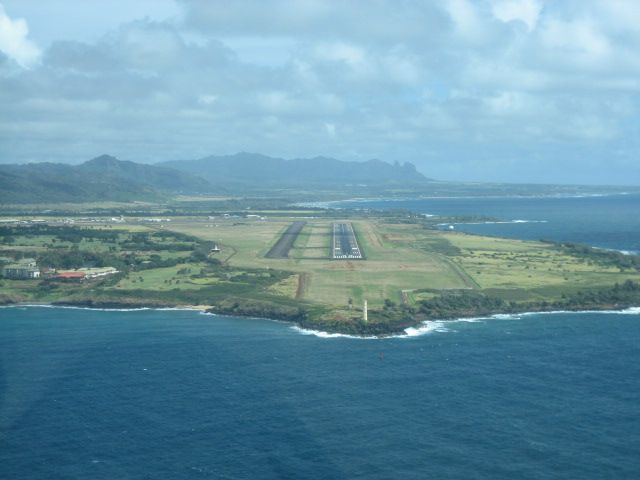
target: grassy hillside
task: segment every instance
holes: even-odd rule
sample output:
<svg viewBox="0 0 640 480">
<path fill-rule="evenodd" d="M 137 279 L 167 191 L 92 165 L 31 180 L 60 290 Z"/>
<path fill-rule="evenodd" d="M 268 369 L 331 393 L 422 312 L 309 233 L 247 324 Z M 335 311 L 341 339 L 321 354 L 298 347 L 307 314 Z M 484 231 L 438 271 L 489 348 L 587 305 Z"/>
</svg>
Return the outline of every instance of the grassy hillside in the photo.
<svg viewBox="0 0 640 480">
<path fill-rule="evenodd" d="M 210 192 L 212 187 L 205 180 L 189 174 L 168 168 L 119 160 L 113 157 L 104 155 L 77 166 L 49 163 L 39 163 L 20 165 L 0 165 L 0 203 L 5 204 L 34 203 L 45 203 L 148 200 L 156 200 L 167 198 L 168 194 Z"/>
</svg>

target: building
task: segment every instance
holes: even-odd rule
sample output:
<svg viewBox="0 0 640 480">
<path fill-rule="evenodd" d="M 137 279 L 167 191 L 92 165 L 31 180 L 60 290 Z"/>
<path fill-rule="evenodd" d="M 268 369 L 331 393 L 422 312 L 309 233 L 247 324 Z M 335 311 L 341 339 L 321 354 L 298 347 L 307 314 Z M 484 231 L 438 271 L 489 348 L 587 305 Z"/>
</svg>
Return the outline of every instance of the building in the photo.
<svg viewBox="0 0 640 480">
<path fill-rule="evenodd" d="M 102 277 L 120 272 L 113 267 L 100 267 L 98 268 L 83 268 L 74 270 L 64 271 L 59 271 L 55 278 L 62 279 L 91 279 L 95 278 Z"/>
<path fill-rule="evenodd" d="M 21 264 L 6 265 L 2 270 L 2 274 L 4 278 L 15 279 L 35 279 L 40 277 L 40 271 L 37 267 Z"/>
<path fill-rule="evenodd" d="M 18 265 L 25 267 L 29 267 L 36 268 L 37 264 L 36 259 L 32 258 L 25 258 L 14 262 Z"/>
<path fill-rule="evenodd" d="M 112 267 L 102 267 L 98 268 L 82 268 L 80 271 L 86 274 L 86 278 L 96 278 L 114 274 L 120 272 L 116 268 Z"/>
<path fill-rule="evenodd" d="M 34 279 L 40 277 L 40 271 L 34 258 L 24 258 L 12 264 L 5 265 L 2 269 L 2 275 L 4 278 L 15 279 Z"/>
<path fill-rule="evenodd" d="M 55 278 L 69 280 L 81 280 L 85 278 L 86 276 L 85 272 L 77 271 L 69 271 L 65 272 L 61 272 L 57 274 Z"/>
</svg>

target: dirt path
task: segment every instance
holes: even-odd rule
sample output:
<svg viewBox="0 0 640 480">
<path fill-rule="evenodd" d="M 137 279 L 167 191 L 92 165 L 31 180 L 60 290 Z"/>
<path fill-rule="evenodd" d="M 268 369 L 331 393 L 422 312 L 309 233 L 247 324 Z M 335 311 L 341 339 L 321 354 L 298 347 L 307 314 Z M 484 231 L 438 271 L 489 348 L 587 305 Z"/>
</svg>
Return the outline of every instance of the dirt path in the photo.
<svg viewBox="0 0 640 480">
<path fill-rule="evenodd" d="M 403 305 L 407 305 L 407 307 L 410 303 L 409 298 L 409 293 L 413 291 L 414 290 L 401 290 L 401 298 Z"/>
<path fill-rule="evenodd" d="M 308 287 L 309 282 L 311 274 L 309 273 L 300 273 L 298 276 L 298 284 L 295 296 L 296 299 L 302 299 Z"/>
<path fill-rule="evenodd" d="M 234 248 L 234 247 L 223 245 L 226 248 L 230 249 L 233 252 L 223 260 L 222 263 L 227 264 L 229 264 L 230 259 L 237 254 L 237 249 Z"/>
<path fill-rule="evenodd" d="M 440 254 L 437 254 L 445 263 L 451 267 L 454 272 L 455 272 L 465 285 L 468 289 L 481 289 L 480 285 L 459 265 L 444 255 Z"/>
</svg>

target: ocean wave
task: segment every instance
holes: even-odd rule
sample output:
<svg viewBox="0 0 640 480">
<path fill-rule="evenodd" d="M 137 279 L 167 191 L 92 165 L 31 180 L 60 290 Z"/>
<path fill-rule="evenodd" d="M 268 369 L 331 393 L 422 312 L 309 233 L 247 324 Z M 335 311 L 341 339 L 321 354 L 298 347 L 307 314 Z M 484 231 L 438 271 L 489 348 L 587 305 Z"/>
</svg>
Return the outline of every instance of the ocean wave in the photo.
<svg viewBox="0 0 640 480">
<path fill-rule="evenodd" d="M 341 210 L 345 208 L 351 208 L 344 205 L 354 204 L 380 202 L 378 203 L 392 203 L 412 201 L 431 200 L 443 200 L 508 199 L 572 199 L 593 198 L 623 196 L 633 194 L 629 192 L 605 192 L 583 193 L 560 193 L 535 194 L 527 195 L 523 194 L 489 195 L 442 195 L 438 196 L 430 195 L 420 195 L 401 197 L 356 197 L 347 199 L 307 202 L 297 202 L 292 205 L 307 208 L 334 209 Z M 379 207 L 369 207 L 374 209 Z"/>
<path fill-rule="evenodd" d="M 494 221 L 490 221 L 468 222 L 460 222 L 442 223 L 436 225 L 438 226 L 461 225 L 482 225 L 505 224 L 516 224 L 539 223 L 548 223 L 548 220 L 534 220 L 514 219 L 516 220 Z"/>
<path fill-rule="evenodd" d="M 290 325 L 290 322 L 280 320 L 257 317 L 244 317 L 255 320 L 265 320 L 289 325 L 291 329 L 299 334 L 315 336 L 322 339 L 343 338 L 362 340 L 407 339 L 437 333 L 446 333 L 455 332 L 451 325 L 457 323 L 483 323 L 490 320 L 518 320 L 528 316 L 567 314 L 603 314 L 626 315 L 640 315 L 640 306 L 616 310 L 580 310 L 576 311 L 566 310 L 559 310 L 539 312 L 527 312 L 499 314 L 444 320 L 435 320 L 425 321 L 415 326 L 404 329 L 404 333 L 400 334 L 377 336 L 372 335 L 364 336 L 329 332 L 305 328 L 295 325 Z M 166 307 L 152 308 L 148 307 L 130 308 L 99 308 L 65 305 L 37 304 L 15 304 L 13 305 L 1 305 L 0 309 L 17 308 L 46 308 L 102 311 L 109 312 L 130 312 L 151 310 L 164 311 L 188 311 L 197 312 L 201 315 L 214 316 L 227 316 L 187 307 Z"/>
<path fill-rule="evenodd" d="M 600 247 L 595 246 L 591 248 L 593 248 L 597 250 L 603 251 L 620 253 L 626 256 L 635 255 L 639 255 L 640 253 L 639 251 L 632 250 L 616 249 Z"/>
<path fill-rule="evenodd" d="M 412 337 L 421 336 L 433 333 L 444 333 L 452 331 L 444 325 L 447 323 L 452 323 L 454 322 L 436 321 L 431 321 L 425 322 L 416 327 L 410 327 L 404 330 L 406 335 L 399 335 L 395 337 L 400 338 L 405 338 Z"/>
<path fill-rule="evenodd" d="M 108 308 L 90 307 L 67 305 L 36 304 L 18 304 L 14 305 L 7 305 L 2 308 L 46 308 L 59 309 L 82 310 L 108 311 L 115 312 L 124 312 L 137 311 L 150 310 L 150 307 L 124 308 Z"/>
<path fill-rule="evenodd" d="M 524 316 L 544 315 L 563 314 L 606 314 L 629 315 L 640 315 L 640 307 L 630 307 L 630 308 L 615 310 L 562 310 L 542 312 L 524 312 L 517 315 Z"/>
<path fill-rule="evenodd" d="M 484 318 L 490 320 L 492 319 L 495 320 L 515 320 L 520 319 L 521 315 L 522 314 L 495 314 Z"/>
<path fill-rule="evenodd" d="M 452 333 L 456 331 L 450 327 L 456 323 L 482 323 L 492 320 L 503 320 L 508 321 L 519 320 L 526 316 L 545 315 L 568 314 L 607 314 L 640 315 L 640 307 L 630 307 L 630 308 L 618 310 L 590 310 L 574 311 L 560 310 L 544 312 L 528 312 L 501 314 L 446 320 L 439 320 L 425 321 L 414 327 L 409 327 L 405 329 L 403 334 L 388 335 L 382 336 L 361 336 L 337 333 L 332 333 L 319 330 L 306 329 L 296 326 L 290 328 L 300 334 L 307 335 L 312 335 L 322 339 L 339 338 L 346 338 L 364 340 L 407 339 L 437 333 Z"/>
<path fill-rule="evenodd" d="M 290 327 L 290 328 L 300 334 L 305 335 L 310 335 L 315 336 L 321 338 L 347 338 L 363 340 L 370 339 L 378 339 L 383 337 L 369 336 L 361 336 L 345 334 L 337 333 L 332 333 L 319 330 L 307 329 L 294 325 Z"/>
<path fill-rule="evenodd" d="M 633 314 L 640 315 L 640 307 L 630 307 L 630 308 L 623 310 L 617 313 L 626 314 Z"/>
<path fill-rule="evenodd" d="M 110 312 L 129 312 L 153 310 L 158 311 L 196 311 L 197 309 L 186 307 L 146 307 L 124 308 L 114 308 L 92 307 L 85 306 L 65 305 L 41 304 L 15 304 L 9 305 L 0 306 L 0 308 L 47 308 L 58 309 L 81 310 L 101 311 Z"/>
<path fill-rule="evenodd" d="M 627 315 L 640 315 L 640 307 L 630 307 L 630 308 L 615 310 L 563 310 L 541 311 L 536 311 L 501 314 L 495 314 L 483 317 L 476 317 L 472 319 L 456 319 L 455 322 L 468 321 L 504 320 L 518 320 L 524 317 L 548 315 L 567 314 L 604 314 Z"/>
<path fill-rule="evenodd" d="M 318 330 L 302 328 L 296 325 L 289 327 L 296 332 L 303 335 L 312 335 L 322 339 L 339 338 L 345 338 L 363 340 L 374 340 L 402 338 L 403 339 L 421 336 L 433 333 L 443 333 L 452 331 L 444 325 L 447 323 L 453 323 L 456 321 L 426 321 L 417 326 L 406 328 L 402 334 L 387 335 L 381 336 L 362 336 L 338 333 L 334 333 Z M 475 321 L 470 319 L 464 319 L 463 321 Z"/>
</svg>

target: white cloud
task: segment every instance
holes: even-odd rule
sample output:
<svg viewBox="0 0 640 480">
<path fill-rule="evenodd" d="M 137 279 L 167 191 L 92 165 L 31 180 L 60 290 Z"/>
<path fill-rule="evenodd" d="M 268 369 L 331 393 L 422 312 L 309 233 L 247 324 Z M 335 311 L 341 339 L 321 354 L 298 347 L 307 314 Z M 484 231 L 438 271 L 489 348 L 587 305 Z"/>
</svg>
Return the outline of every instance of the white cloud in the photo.
<svg viewBox="0 0 640 480">
<path fill-rule="evenodd" d="M 454 22 L 458 33 L 463 38 L 472 39 L 481 35 L 483 26 L 479 16 L 475 5 L 467 0 L 447 0 L 447 10 Z"/>
<path fill-rule="evenodd" d="M 525 95 L 514 92 L 501 92 L 499 95 L 491 97 L 485 100 L 485 103 L 492 113 L 496 115 L 511 115 L 524 113 L 526 114 L 530 112 L 532 105 L 528 98 Z"/>
<path fill-rule="evenodd" d="M 218 99 L 218 95 L 207 94 L 203 94 L 198 97 L 198 103 L 202 104 L 203 105 L 211 105 L 215 103 Z"/>
<path fill-rule="evenodd" d="M 316 93 L 312 92 L 304 93 L 292 93 L 280 90 L 264 92 L 258 93 L 256 105 L 260 107 L 268 114 L 294 117 L 298 118 L 300 117 L 313 118 L 317 116 L 332 115 L 338 115 L 342 113 L 343 109 L 343 104 L 340 98 L 336 95 L 328 93 Z"/>
<path fill-rule="evenodd" d="M 272 91 L 270 92 L 262 93 L 258 94 L 258 103 L 266 112 L 273 114 L 284 114 L 292 112 L 296 107 L 296 103 L 286 91 Z"/>
<path fill-rule="evenodd" d="M 336 136 L 336 127 L 334 124 L 330 123 L 326 123 L 325 126 L 326 131 L 328 136 L 332 138 Z"/>
<path fill-rule="evenodd" d="M 383 72 L 388 72 L 388 76 L 395 81 L 402 84 L 411 85 L 418 85 L 423 78 L 423 73 L 419 58 L 417 55 L 403 51 L 396 50 L 391 52 L 382 58 L 382 62 Z"/>
<path fill-rule="evenodd" d="M 21 66 L 27 68 L 34 66 L 40 58 L 41 53 L 39 49 L 28 37 L 29 30 L 27 23 L 24 19 L 11 19 L 7 14 L 2 4 L 0 4 L 0 51 L 1 51 Z"/>
<path fill-rule="evenodd" d="M 51 160 L 79 160 L 106 150 L 133 159 L 163 160 L 245 150 L 290 157 L 324 154 L 355 159 L 374 157 L 390 160 L 424 161 L 435 178 L 455 161 L 462 172 L 473 171 L 481 138 L 483 156 L 499 166 L 511 147 L 538 154 L 540 163 L 557 166 L 570 161 L 571 155 L 557 155 L 561 144 L 567 153 L 580 147 L 587 157 L 615 142 L 623 163 L 640 147 L 634 120 L 640 113 L 640 35 L 630 19 L 638 12 L 632 3 L 619 0 L 613 8 L 598 0 L 547 1 L 537 0 L 454 0 L 438 2 L 407 1 L 401 9 L 391 0 L 339 3 L 322 0 L 225 1 L 180 0 L 185 16 L 165 21 L 140 20 L 125 24 L 93 41 L 55 41 L 30 70 L 19 68 L 0 54 L 0 68 L 18 72 L 0 77 L 0 154 L 15 161 L 36 159 L 40 151 L 49 152 Z M 77 150 L 70 149 L 80 136 L 85 139 Z M 51 115 L 60 106 L 59 115 Z"/>
<path fill-rule="evenodd" d="M 605 33 L 600 30 L 597 25 L 589 21 L 581 20 L 565 21 L 553 19 L 547 22 L 542 33 L 543 45 L 552 53 L 558 53 L 566 55 L 566 61 L 572 63 L 576 61 L 585 64 L 596 64 L 606 61 L 612 51 L 611 44 Z"/>
<path fill-rule="evenodd" d="M 362 48 L 355 45 L 339 42 L 334 43 L 327 43 L 319 44 L 316 48 L 316 53 L 319 58 L 330 61 L 338 62 L 342 62 L 353 68 L 358 68 L 365 63 L 365 53 Z"/>
<path fill-rule="evenodd" d="M 498 0 L 493 3 L 492 10 L 495 17 L 504 22 L 519 21 L 523 22 L 529 31 L 534 30 L 538 21 L 538 18 L 542 9 L 542 4 L 535 0 Z"/>
</svg>

